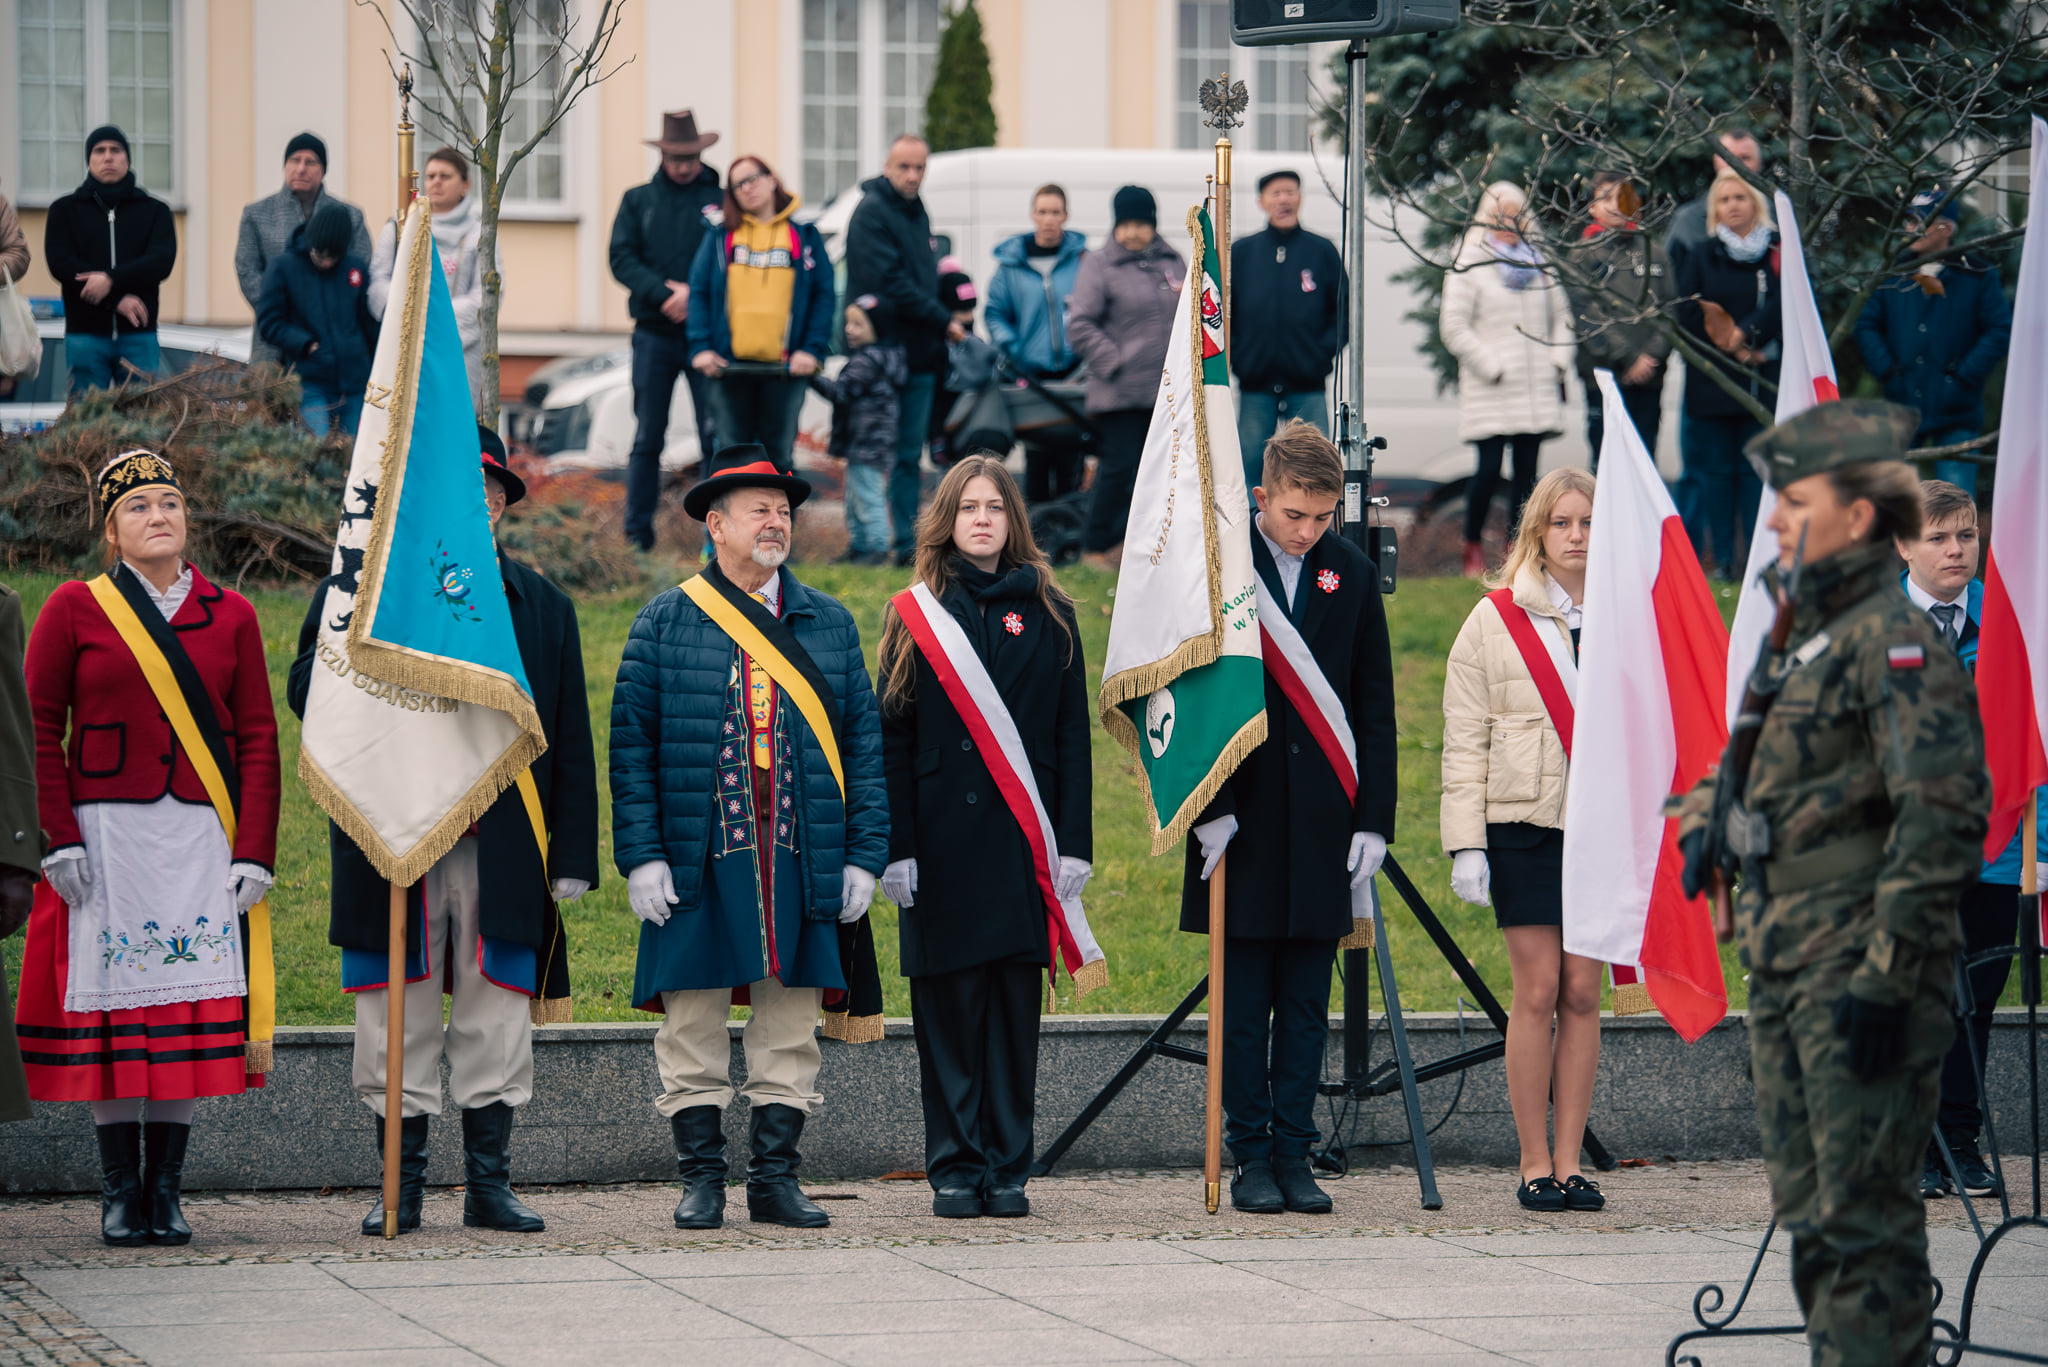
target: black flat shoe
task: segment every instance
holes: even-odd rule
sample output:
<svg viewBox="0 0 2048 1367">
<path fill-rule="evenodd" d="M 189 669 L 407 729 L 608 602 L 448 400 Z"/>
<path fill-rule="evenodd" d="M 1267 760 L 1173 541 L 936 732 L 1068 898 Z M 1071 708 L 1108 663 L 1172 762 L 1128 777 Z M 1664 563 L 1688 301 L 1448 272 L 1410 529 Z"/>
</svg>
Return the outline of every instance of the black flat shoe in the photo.
<svg viewBox="0 0 2048 1367">
<path fill-rule="evenodd" d="M 984 1215 L 997 1218 L 1016 1218 L 1028 1216 L 1030 1212 L 1029 1200 L 1023 1187 L 1004 1185 L 990 1188 L 984 1200 Z"/>
<path fill-rule="evenodd" d="M 948 1187 L 935 1191 L 933 1202 L 933 1214 L 939 1218 L 964 1219 L 981 1217 L 984 1212 L 983 1198 L 977 1189 Z"/>
<path fill-rule="evenodd" d="M 1938 1199 L 1946 1196 L 1950 1190 L 1948 1175 L 1937 1157 L 1929 1157 L 1924 1162 L 1918 1186 L 1919 1193 L 1923 1200 Z"/>
<path fill-rule="evenodd" d="M 1332 1200 L 1314 1180 L 1310 1161 L 1304 1154 L 1276 1157 L 1273 1163 L 1274 1180 L 1281 1193 L 1286 1211 L 1293 1213 L 1328 1214 L 1333 1210 Z"/>
<path fill-rule="evenodd" d="M 1276 1181 L 1271 1160 L 1256 1159 L 1238 1165 L 1231 1184 L 1230 1197 L 1234 1209 L 1248 1213 L 1281 1213 L 1285 1208 L 1283 1195 Z"/>
<path fill-rule="evenodd" d="M 1562 1185 L 1565 1196 L 1565 1209 L 1580 1212 L 1598 1211 L 1604 1208 L 1605 1199 L 1596 1183 L 1578 1174 L 1567 1177 Z"/>
<path fill-rule="evenodd" d="M 1567 1194 L 1553 1175 L 1546 1175 L 1520 1182 L 1517 1189 L 1517 1200 L 1525 1210 L 1544 1212 L 1557 1212 L 1567 1208 Z"/>
</svg>

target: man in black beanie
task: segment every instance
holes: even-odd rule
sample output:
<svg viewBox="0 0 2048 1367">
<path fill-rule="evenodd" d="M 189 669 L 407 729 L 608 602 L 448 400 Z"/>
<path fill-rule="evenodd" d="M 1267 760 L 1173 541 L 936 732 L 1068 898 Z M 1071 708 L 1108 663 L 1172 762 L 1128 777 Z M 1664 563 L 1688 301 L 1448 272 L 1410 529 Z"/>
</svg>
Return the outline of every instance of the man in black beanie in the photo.
<svg viewBox="0 0 2048 1367">
<path fill-rule="evenodd" d="M 324 205 L 336 205 L 348 213 L 351 232 L 343 254 L 370 260 L 371 244 L 360 209 L 333 196 L 323 185 L 327 167 L 327 147 L 321 138 L 309 131 L 294 136 L 285 148 L 283 189 L 244 207 L 240 222 L 234 262 L 239 286 L 252 308 L 259 306 L 267 266 L 284 254 L 293 233 Z M 259 336 L 252 341 L 252 361 L 282 362 L 285 358 Z"/>
<path fill-rule="evenodd" d="M 351 230 L 360 231 L 360 219 L 351 220 L 349 207 L 329 201 L 291 235 L 286 251 L 266 268 L 257 314 L 257 332 L 300 377 L 302 388 L 301 417 L 316 435 L 356 432 L 379 329 L 368 308 L 368 259 L 351 253 Z"/>
<path fill-rule="evenodd" d="M 62 293 L 65 308 L 66 356 L 72 395 L 125 382 L 131 367 L 153 373 L 160 363 L 157 333 L 158 289 L 174 266 L 178 246 L 170 207 L 139 188 L 131 169 L 129 143 L 118 126 L 96 128 L 86 140 L 88 174 L 78 188 L 52 203 L 45 223 L 45 260 Z"/>
</svg>

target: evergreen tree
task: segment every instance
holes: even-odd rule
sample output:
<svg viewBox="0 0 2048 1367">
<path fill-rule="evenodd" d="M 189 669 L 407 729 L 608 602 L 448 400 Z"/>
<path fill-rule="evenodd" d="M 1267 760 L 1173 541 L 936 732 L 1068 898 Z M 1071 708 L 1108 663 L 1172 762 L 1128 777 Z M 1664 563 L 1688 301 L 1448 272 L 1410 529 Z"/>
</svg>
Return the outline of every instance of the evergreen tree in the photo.
<svg viewBox="0 0 2048 1367">
<path fill-rule="evenodd" d="M 936 69 L 926 102 L 925 137 L 933 152 L 993 146 L 996 138 L 996 119 L 991 100 L 992 85 L 989 56 L 975 0 L 965 0 L 959 9 L 949 12 L 940 39 Z"/>
</svg>

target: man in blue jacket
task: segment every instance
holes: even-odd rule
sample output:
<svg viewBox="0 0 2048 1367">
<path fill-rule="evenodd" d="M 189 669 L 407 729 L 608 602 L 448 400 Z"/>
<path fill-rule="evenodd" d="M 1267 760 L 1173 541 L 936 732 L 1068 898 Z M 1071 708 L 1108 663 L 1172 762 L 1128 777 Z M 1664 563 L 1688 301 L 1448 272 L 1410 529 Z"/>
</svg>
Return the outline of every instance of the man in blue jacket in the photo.
<svg viewBox="0 0 2048 1367">
<path fill-rule="evenodd" d="M 301 418 L 317 436 L 338 429 L 352 437 L 357 431 L 379 326 L 368 310 L 368 261 L 349 252 L 355 226 L 349 206 L 330 201 L 291 234 L 286 250 L 267 265 L 257 311 L 257 332 L 301 378 Z"/>
<path fill-rule="evenodd" d="M 1017 371 L 1041 380 L 1062 378 L 1072 373 L 1079 361 L 1068 342 L 1065 323 L 1068 304 L 1086 247 L 1085 235 L 1065 228 L 1069 210 L 1063 187 L 1048 183 L 1034 191 L 1031 211 L 1034 230 L 1002 241 L 995 250 L 996 270 L 982 311 L 993 343 Z M 1033 503 L 1067 494 L 1079 487 L 1083 464 L 1081 447 L 1075 443 L 1049 444 L 1027 439 L 1025 495 Z"/>
<path fill-rule="evenodd" d="M 1969 494 L 1954 484 L 1937 480 L 1922 483 L 1923 527 L 1919 540 L 1895 545 L 1907 568 L 1900 578 L 1905 591 L 1955 647 L 1967 671 L 1975 677 L 1984 585 L 1976 577 L 1980 551 L 1976 505 Z M 1973 1008 L 1942 1065 L 1937 1123 L 1955 1159 L 1964 1190 L 1971 1194 L 1995 1194 L 1999 1186 L 1978 1145 L 1983 1118 L 1974 1060 L 1986 1059 L 1994 1010 L 2012 961 L 2002 957 L 1969 970 Z M 2023 834 L 2016 832 L 2003 853 L 1983 866 L 1977 884 L 1965 893 L 1958 908 L 1967 956 L 2017 939 Z M 1920 1186 L 1923 1197 L 1938 1197 L 1949 1191 L 1949 1178 L 1937 1147 L 1930 1141 Z M 2038 840 L 2048 850 L 2048 787 L 2037 804 Z"/>
<path fill-rule="evenodd" d="M 1917 408 L 1922 416 L 1915 443 L 1919 447 L 1954 445 L 1982 434 L 1984 385 L 2008 349 L 2012 318 L 1996 263 L 1970 253 L 1941 257 L 1951 246 L 1959 222 L 1959 203 L 1954 193 L 1933 188 L 1915 196 L 1908 211 L 1907 226 L 1916 236 L 1894 264 L 1894 274 L 1878 287 L 1859 318 L 1854 332 L 1868 369 L 1881 380 L 1887 399 Z M 1976 465 L 1965 460 L 1938 460 L 1935 476 L 1975 495 Z"/>
<path fill-rule="evenodd" d="M 808 1113 L 820 1104 L 817 1024 L 823 996 L 871 985 L 880 1015 L 870 930 L 861 923 L 888 855 L 888 819 L 878 711 L 853 617 L 837 600 L 799 583 L 786 569 L 795 509 L 811 491 L 788 461 L 751 445 L 726 448 L 685 498 L 686 512 L 705 522 L 717 556 L 703 574 L 654 598 L 636 617 L 621 661 L 611 707 L 610 762 L 615 857 L 641 928 L 634 1003 L 664 1016 L 654 1047 L 663 1091 L 656 1107 L 671 1123 L 685 1192 L 673 1216 L 679 1229 L 718 1228 L 722 1225 L 727 1165 L 721 1116 L 735 1094 L 729 1076 L 728 1008 L 737 1001 L 752 1008 L 744 1035 L 752 1129 L 746 1200 L 753 1221 L 810 1228 L 830 1223 L 797 1186 L 798 1140 Z"/>
</svg>

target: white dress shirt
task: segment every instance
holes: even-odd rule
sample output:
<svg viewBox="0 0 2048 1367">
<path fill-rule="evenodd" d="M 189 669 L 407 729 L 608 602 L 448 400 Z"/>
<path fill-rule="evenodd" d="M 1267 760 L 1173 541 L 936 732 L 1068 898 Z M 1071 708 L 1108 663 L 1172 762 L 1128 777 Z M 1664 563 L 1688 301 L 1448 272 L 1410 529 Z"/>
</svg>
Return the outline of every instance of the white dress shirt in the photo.
<svg viewBox="0 0 2048 1367">
<path fill-rule="evenodd" d="M 1289 610 L 1293 608 L 1298 584 L 1306 556 L 1287 554 L 1263 529 L 1263 513 L 1259 513 L 1254 523 L 1273 558 L 1279 574 Z"/>
<path fill-rule="evenodd" d="M 1944 603 L 1923 589 L 1908 573 L 1905 580 L 1906 590 L 1911 601 L 1924 612 L 1928 613 L 1937 628 L 1942 626 L 1941 615 L 1933 611 L 1938 606 L 1955 608 L 1952 627 L 1946 629 L 1947 637 L 1952 645 L 1958 644 L 1967 618 L 1967 592 L 1959 593 L 1951 603 Z"/>
</svg>

